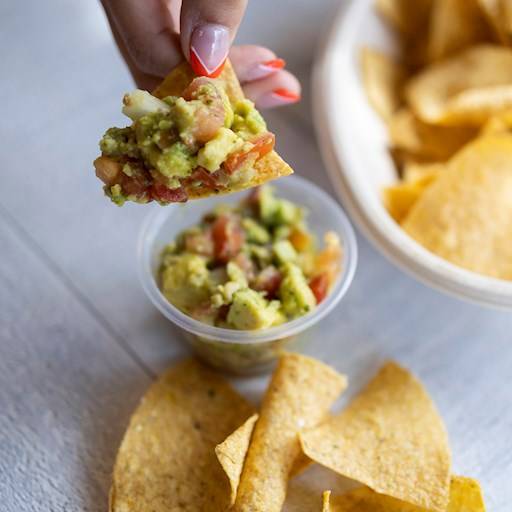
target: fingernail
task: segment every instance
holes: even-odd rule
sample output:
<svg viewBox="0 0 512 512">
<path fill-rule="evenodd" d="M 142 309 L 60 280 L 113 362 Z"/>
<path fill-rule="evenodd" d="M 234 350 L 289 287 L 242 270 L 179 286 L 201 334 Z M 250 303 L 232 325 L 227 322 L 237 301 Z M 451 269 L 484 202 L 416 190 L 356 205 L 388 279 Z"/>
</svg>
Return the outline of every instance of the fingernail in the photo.
<svg viewBox="0 0 512 512">
<path fill-rule="evenodd" d="M 217 24 L 204 24 L 195 28 L 191 36 L 190 49 L 190 63 L 195 73 L 200 76 L 217 77 L 221 72 L 229 51 L 230 41 L 229 31 L 227 27 Z"/>
<path fill-rule="evenodd" d="M 245 79 L 249 81 L 256 80 L 263 78 L 272 74 L 285 67 L 285 61 L 279 57 L 275 59 L 269 60 L 264 62 L 258 63 L 251 68 L 247 71 Z"/>
<path fill-rule="evenodd" d="M 300 99 L 300 95 L 289 90 L 284 88 L 279 88 L 262 95 L 257 101 L 257 106 L 261 108 L 269 108 L 286 105 L 298 102 Z"/>
</svg>

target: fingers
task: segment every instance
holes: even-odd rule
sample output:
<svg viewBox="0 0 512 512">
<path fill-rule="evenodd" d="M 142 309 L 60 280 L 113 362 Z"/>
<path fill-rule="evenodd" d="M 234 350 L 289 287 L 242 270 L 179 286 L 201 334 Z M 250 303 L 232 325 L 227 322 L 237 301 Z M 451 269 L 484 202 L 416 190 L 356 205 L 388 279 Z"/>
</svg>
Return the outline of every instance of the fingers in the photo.
<svg viewBox="0 0 512 512">
<path fill-rule="evenodd" d="M 189 61 L 195 73 L 199 75 L 214 77 L 218 76 L 228 55 L 229 49 L 245 11 L 247 0 L 183 0 L 181 12 L 181 45 L 184 55 Z"/>
<path fill-rule="evenodd" d="M 248 98 L 255 102 L 257 107 L 263 109 L 270 108 L 292 104 L 300 100 L 301 88 L 300 83 L 294 75 L 285 70 L 281 70 L 265 78 L 244 84 L 243 90 Z"/>
<path fill-rule="evenodd" d="M 171 14 L 166 4 L 160 0 L 146 0 L 142 2 L 138 0 L 103 0 L 103 4 L 108 15 L 114 34 L 122 52 L 127 54 L 130 68 L 133 74 L 132 65 L 138 74 L 162 77 L 182 60 L 178 37 L 172 31 L 172 19 Z"/>
<path fill-rule="evenodd" d="M 274 52 L 267 48 L 254 45 L 241 45 L 232 48 L 229 55 L 232 64 L 241 83 L 245 83 L 251 81 L 263 78 L 277 72 L 285 66 L 285 60 L 277 58 Z"/>
</svg>

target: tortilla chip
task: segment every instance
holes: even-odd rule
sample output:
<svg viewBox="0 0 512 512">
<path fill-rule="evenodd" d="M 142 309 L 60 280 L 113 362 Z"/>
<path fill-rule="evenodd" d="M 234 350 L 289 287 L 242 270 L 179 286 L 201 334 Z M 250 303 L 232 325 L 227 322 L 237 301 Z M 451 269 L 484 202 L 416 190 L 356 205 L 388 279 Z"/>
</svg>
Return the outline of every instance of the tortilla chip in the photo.
<svg viewBox="0 0 512 512">
<path fill-rule="evenodd" d="M 481 134 L 504 133 L 508 133 L 512 132 L 512 110 L 506 110 L 494 116 L 489 119 L 484 125 L 481 130 Z"/>
<path fill-rule="evenodd" d="M 455 264 L 476 272 L 502 279 L 512 279 L 512 174 L 512 135 L 507 133 L 496 134 L 480 137 L 458 153 L 447 165 L 443 172 L 414 205 L 401 225 L 409 235 L 429 250 Z"/>
<path fill-rule="evenodd" d="M 360 487 L 342 495 L 329 497 L 327 512 L 426 512 L 425 510 L 414 505 L 380 494 L 376 493 L 367 487 Z M 456 476 L 452 476 L 450 487 L 450 500 L 446 512 L 485 512 L 485 507 L 478 482 L 469 478 Z"/>
<path fill-rule="evenodd" d="M 386 208 L 395 221 L 400 223 L 406 216 L 414 204 L 420 197 L 426 189 L 435 179 L 436 175 L 426 175 L 414 181 L 406 182 L 400 182 L 395 185 L 383 188 L 383 201 Z"/>
<path fill-rule="evenodd" d="M 241 426 L 231 434 L 220 444 L 215 447 L 215 453 L 230 482 L 231 490 L 231 505 L 234 504 L 243 467 L 250 442 L 254 426 L 258 418 L 258 414 L 254 414 Z M 295 461 L 290 474 L 290 479 L 301 473 L 310 465 L 311 460 L 301 453 Z"/>
<path fill-rule="evenodd" d="M 378 51 L 367 48 L 363 48 L 361 52 L 361 61 L 364 87 L 370 103 L 376 111 L 384 120 L 388 120 L 394 114 L 401 104 L 401 87 L 405 78 L 405 70 L 389 56 Z"/>
<path fill-rule="evenodd" d="M 436 61 L 444 58 L 475 44 L 491 40 L 491 33 L 487 22 L 481 10 L 477 0 L 434 0 L 431 14 L 428 41 L 428 57 L 430 61 Z"/>
<path fill-rule="evenodd" d="M 432 183 L 436 179 L 443 170 L 446 164 L 442 163 L 421 163 L 410 160 L 405 163 L 402 175 L 402 179 L 406 182 L 412 183 L 425 178 L 430 178 Z"/>
<path fill-rule="evenodd" d="M 471 478 L 460 476 L 452 476 L 450 492 L 450 500 L 447 512 L 485 512 L 485 506 L 480 486 L 478 481 Z"/>
<path fill-rule="evenodd" d="M 241 426 L 231 434 L 221 443 L 215 447 L 215 452 L 217 457 L 229 480 L 231 488 L 231 495 L 230 506 L 235 503 L 239 482 L 254 426 L 258 418 L 258 414 L 254 414 Z"/>
<path fill-rule="evenodd" d="M 428 161 L 444 161 L 450 158 L 457 151 L 470 140 L 475 137 L 478 131 L 475 127 L 467 126 L 445 127 L 425 123 L 417 118 L 408 108 L 403 108 L 392 117 L 389 124 L 390 139 L 394 147 L 401 149 L 416 158 Z"/>
<path fill-rule="evenodd" d="M 329 512 L 330 510 L 330 499 L 331 491 L 329 490 L 326 491 L 325 490 L 322 496 L 322 512 Z"/>
<path fill-rule="evenodd" d="M 300 434 L 303 451 L 314 461 L 331 469 L 342 475 L 360 482 L 378 492 L 433 511 L 445 512 L 449 495 L 450 455 L 447 435 L 441 419 L 430 398 L 421 384 L 415 377 L 395 363 L 389 362 L 383 366 L 376 376 L 342 413 L 315 429 Z"/>
<path fill-rule="evenodd" d="M 215 456 L 214 447 L 253 413 L 252 407 L 221 377 L 194 360 L 187 360 L 167 371 L 150 387 L 132 417 L 117 455 L 110 494 L 110 511 L 115 512 L 135 511 L 140 512 L 166 512 L 170 510 L 195 511 L 199 510 L 216 512 L 228 508 L 230 496 L 229 484 Z"/>
<path fill-rule="evenodd" d="M 426 123 L 448 125 L 470 124 L 480 126 L 490 117 L 503 109 L 512 108 L 512 49 L 489 45 L 481 45 L 468 49 L 453 57 L 430 66 L 409 81 L 406 87 L 406 97 L 414 113 Z"/>
<path fill-rule="evenodd" d="M 298 434 L 303 428 L 310 428 L 325 418 L 331 405 L 345 387 L 347 382 L 345 377 L 321 362 L 302 355 L 289 353 L 282 356 L 279 361 L 263 400 L 259 418 L 255 426 L 238 488 L 237 498 L 233 510 L 239 512 L 243 511 L 262 510 L 266 512 L 279 512 L 285 500 L 288 478 L 295 462 L 300 453 Z"/>
<path fill-rule="evenodd" d="M 292 174 L 292 168 L 273 150 L 255 163 L 254 167 L 255 172 L 253 179 L 249 182 L 234 184 L 225 189 L 215 190 L 204 186 L 194 187 L 187 187 L 187 192 L 189 199 L 197 199 L 222 194 L 228 194 L 261 185 L 271 180 Z M 170 95 L 181 96 L 184 90 L 196 76 L 187 62 L 183 62 L 171 71 L 159 86 L 151 93 L 160 99 Z M 223 70 L 218 79 L 222 81 L 230 101 L 234 103 L 245 98 L 241 86 L 229 60 L 225 64 Z"/>
<path fill-rule="evenodd" d="M 509 0 L 477 0 L 482 10 L 485 14 L 499 41 L 503 44 L 508 45 L 512 44 L 512 6 Z"/>
<path fill-rule="evenodd" d="M 415 36 L 425 25 L 425 20 L 429 19 L 430 11 L 432 6 L 433 0 L 376 0 L 376 8 L 378 12 L 390 25 L 403 35 L 407 37 Z"/>
</svg>

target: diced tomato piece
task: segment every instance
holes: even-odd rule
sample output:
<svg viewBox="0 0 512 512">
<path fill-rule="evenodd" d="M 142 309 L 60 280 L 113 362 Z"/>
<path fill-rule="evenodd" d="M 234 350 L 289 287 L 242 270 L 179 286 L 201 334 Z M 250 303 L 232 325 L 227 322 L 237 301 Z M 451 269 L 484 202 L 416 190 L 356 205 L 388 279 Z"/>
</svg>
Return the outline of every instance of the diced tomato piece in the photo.
<svg viewBox="0 0 512 512">
<path fill-rule="evenodd" d="M 250 150 L 237 152 L 229 156 L 223 164 L 223 167 L 228 174 L 232 174 L 242 167 L 249 159 L 254 159 L 255 161 L 269 153 L 274 148 L 275 142 L 275 138 L 274 134 L 270 132 L 267 132 L 250 141 L 254 145 Z"/>
<path fill-rule="evenodd" d="M 201 182 L 205 187 L 212 189 L 224 188 L 222 185 L 218 184 L 215 173 L 211 173 L 202 167 L 197 167 L 192 173 L 186 180 L 187 183 L 191 183 L 197 181 Z"/>
<path fill-rule="evenodd" d="M 186 202 L 188 198 L 187 194 L 184 188 L 182 187 L 171 189 L 159 183 L 155 182 L 151 187 L 150 192 L 151 198 L 157 200 L 161 202 L 169 203 L 180 202 Z"/>
<path fill-rule="evenodd" d="M 122 173 L 119 182 L 122 188 L 124 194 L 129 195 L 133 195 L 139 198 L 141 198 L 148 194 L 151 183 L 150 176 L 148 172 L 143 169 L 134 169 L 132 176 L 128 176 Z"/>
<path fill-rule="evenodd" d="M 238 220 L 232 216 L 228 215 L 220 215 L 213 224 L 212 231 L 214 246 L 214 255 L 216 260 L 222 263 L 226 263 L 233 258 L 239 253 L 244 242 L 244 233 Z"/>
<path fill-rule="evenodd" d="M 322 273 L 317 275 L 310 280 L 309 285 L 316 299 L 318 305 L 327 295 L 329 286 L 329 277 L 327 273 Z"/>
<path fill-rule="evenodd" d="M 252 286 L 255 290 L 266 292 L 266 298 L 271 299 L 275 298 L 281 284 L 282 278 L 282 274 L 276 267 L 272 266 L 268 266 L 261 271 L 256 278 Z"/>
</svg>

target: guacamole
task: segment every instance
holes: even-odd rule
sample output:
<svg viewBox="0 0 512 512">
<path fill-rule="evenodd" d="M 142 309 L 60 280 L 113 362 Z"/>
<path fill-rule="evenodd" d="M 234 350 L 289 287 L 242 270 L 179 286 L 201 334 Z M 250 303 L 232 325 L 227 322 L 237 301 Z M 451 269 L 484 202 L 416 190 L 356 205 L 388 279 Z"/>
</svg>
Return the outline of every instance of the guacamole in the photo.
<svg viewBox="0 0 512 512">
<path fill-rule="evenodd" d="M 124 96 L 123 113 L 133 121 L 130 126 L 120 128 L 116 127 L 108 129 L 100 141 L 101 156 L 95 160 L 96 175 L 104 182 L 104 191 L 116 204 L 121 205 L 126 201 L 144 203 L 155 200 L 163 204 L 186 201 L 192 187 L 205 187 L 215 192 L 225 190 L 229 184 L 250 182 L 253 177 L 255 162 L 274 149 L 274 135 L 267 131 L 265 122 L 250 100 L 241 99 L 232 104 L 227 95 L 220 80 L 200 77 L 193 80 L 180 97 L 170 96 L 160 99 L 145 91 L 139 90 Z"/>
<path fill-rule="evenodd" d="M 183 312 L 200 321 L 216 326 L 244 330 L 264 329 L 307 314 L 327 296 L 340 271 L 341 259 L 341 248 L 338 236 L 332 232 L 325 234 L 325 248 L 317 250 L 315 240 L 307 225 L 305 213 L 301 207 L 286 199 L 277 197 L 268 185 L 254 190 L 237 206 L 221 205 L 203 217 L 200 223 L 184 231 L 163 250 L 159 275 L 159 285 L 166 299 Z"/>
</svg>

